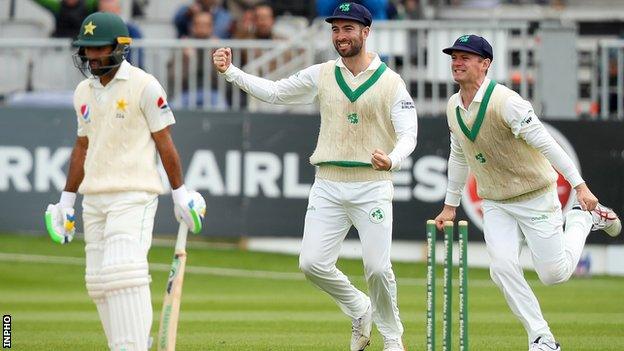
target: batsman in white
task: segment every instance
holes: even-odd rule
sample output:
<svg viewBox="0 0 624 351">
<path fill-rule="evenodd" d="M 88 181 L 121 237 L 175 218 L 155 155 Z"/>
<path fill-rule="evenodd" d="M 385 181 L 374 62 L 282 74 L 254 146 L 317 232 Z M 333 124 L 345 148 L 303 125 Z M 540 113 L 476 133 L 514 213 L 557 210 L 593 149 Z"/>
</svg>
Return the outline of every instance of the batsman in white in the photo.
<svg viewBox="0 0 624 351">
<path fill-rule="evenodd" d="M 300 267 L 310 281 L 333 298 L 344 313 L 352 319 L 351 351 L 363 350 L 369 343 L 373 320 L 384 339 L 384 351 L 403 351 L 402 339 L 403 328 L 397 304 L 397 287 L 390 260 L 392 232 L 392 201 L 393 195 L 392 172 L 416 148 L 417 122 L 415 107 L 402 79 L 382 62 L 378 55 L 366 52 L 366 40 L 370 32 L 371 14 L 364 6 L 353 3 L 342 3 L 326 21 L 331 24 L 333 45 L 341 58 L 311 66 L 286 79 L 274 82 L 244 73 L 231 63 L 231 49 L 222 47 L 213 54 L 214 66 L 226 79 L 260 100 L 276 104 L 320 104 L 321 125 L 316 148 L 309 161 L 318 167 L 315 181 L 310 192 L 300 256 Z M 364 269 L 370 297 L 353 286 L 348 279 L 336 266 L 341 244 L 352 224 L 358 231 L 362 246 Z"/>
<path fill-rule="evenodd" d="M 124 59 L 131 42 L 126 25 L 116 14 L 97 12 L 87 17 L 82 24 L 78 38 L 73 44 L 80 49 L 74 56 L 75 64 L 88 78 L 79 83 L 74 94 L 74 106 L 77 116 L 77 138 L 72 152 L 66 185 L 59 203 L 48 206 L 46 213 L 46 228 L 55 241 L 65 243 L 71 241 L 74 233 L 73 209 L 77 190 L 83 194 L 83 212 L 86 260 L 86 285 L 89 296 L 95 302 L 111 351 L 145 351 L 148 347 L 153 312 L 151 302 L 147 254 L 150 247 L 158 194 L 163 193 L 163 187 L 157 168 L 156 155 L 158 151 L 173 190 L 176 217 L 196 233 L 201 230 L 201 222 L 205 209 L 205 202 L 199 193 L 187 191 L 183 183 L 180 161 L 168 127 L 175 122 L 162 88 L 154 77 L 131 65 Z"/>
<path fill-rule="evenodd" d="M 486 75 L 493 59 L 492 46 L 483 38 L 476 35 L 465 35 L 458 38 L 452 46 L 442 51 L 451 56 L 452 76 L 461 90 L 449 99 L 447 113 L 451 144 L 448 165 L 448 185 L 444 208 L 436 218 L 437 226 L 441 229 L 444 221 L 454 220 L 469 169 L 476 177 L 478 194 L 483 200 L 482 204 L 485 241 L 491 261 L 490 272 L 493 280 L 503 293 L 508 305 L 524 326 L 528 335 L 529 350 L 561 350 L 542 314 L 539 303 L 524 277 L 519 258 L 523 239 L 527 243 L 539 279 L 547 286 L 567 281 L 575 270 L 590 230 L 602 229 L 613 237 L 621 232 L 621 222 L 612 210 L 601 205 L 586 185 L 573 162 L 547 131 L 536 115 L 531 104 L 512 90 L 489 79 Z M 563 175 L 576 192 L 576 202 L 565 218 L 565 228 L 556 186 L 557 174 L 553 167 Z"/>
</svg>

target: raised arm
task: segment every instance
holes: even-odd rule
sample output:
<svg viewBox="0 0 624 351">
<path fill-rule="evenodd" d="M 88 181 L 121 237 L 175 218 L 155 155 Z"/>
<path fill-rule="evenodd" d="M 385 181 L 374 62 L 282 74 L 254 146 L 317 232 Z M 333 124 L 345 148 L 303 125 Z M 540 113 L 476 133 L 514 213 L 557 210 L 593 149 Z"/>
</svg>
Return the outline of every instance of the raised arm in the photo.
<svg viewBox="0 0 624 351">
<path fill-rule="evenodd" d="M 224 75 L 226 80 L 236 85 L 249 94 L 254 97 L 268 103 L 285 105 L 290 104 L 311 104 L 315 102 L 318 92 L 317 85 L 320 72 L 320 65 L 313 65 L 285 79 L 273 81 L 252 75 L 244 72 L 232 64 L 232 53 L 230 48 L 219 48 L 213 54 L 213 61 L 215 68 L 219 73 Z"/>
</svg>

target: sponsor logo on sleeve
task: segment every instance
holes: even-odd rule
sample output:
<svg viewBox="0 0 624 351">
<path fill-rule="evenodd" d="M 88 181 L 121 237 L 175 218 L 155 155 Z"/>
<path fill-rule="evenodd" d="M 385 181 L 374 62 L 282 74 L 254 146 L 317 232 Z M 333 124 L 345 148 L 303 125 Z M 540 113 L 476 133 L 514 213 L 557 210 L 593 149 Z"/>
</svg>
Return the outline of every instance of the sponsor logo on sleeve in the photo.
<svg viewBox="0 0 624 351">
<path fill-rule="evenodd" d="M 164 111 L 168 111 L 170 109 L 168 103 L 162 96 L 157 99 L 157 105 L 160 110 L 164 112 Z"/>
<path fill-rule="evenodd" d="M 528 116 L 524 118 L 521 122 L 521 126 L 525 126 L 530 124 L 533 120 L 533 118 L 532 114 L 529 114 Z"/>
<path fill-rule="evenodd" d="M 83 104 L 80 108 L 80 112 L 81 116 L 85 123 L 90 123 L 90 110 L 88 106 L 89 105 Z"/>
<path fill-rule="evenodd" d="M 404 101 L 401 101 L 401 109 L 415 109 L 415 107 L 413 101 L 406 100 L 402 100 Z"/>
</svg>

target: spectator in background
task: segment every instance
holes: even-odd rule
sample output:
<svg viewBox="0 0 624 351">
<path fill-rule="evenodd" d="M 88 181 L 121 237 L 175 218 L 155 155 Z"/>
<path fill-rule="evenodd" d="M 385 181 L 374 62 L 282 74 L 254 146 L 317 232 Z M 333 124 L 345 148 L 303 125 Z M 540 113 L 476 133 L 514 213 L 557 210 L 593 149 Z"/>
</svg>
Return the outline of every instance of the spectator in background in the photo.
<svg viewBox="0 0 624 351">
<path fill-rule="evenodd" d="M 223 7 L 220 0 L 196 0 L 189 5 L 182 6 L 177 12 L 174 17 L 174 22 L 179 38 L 189 37 L 190 29 L 192 23 L 193 17 L 200 12 L 209 12 L 213 18 L 214 35 L 219 38 L 225 39 L 231 36 L 230 29 L 231 31 L 232 18 L 231 14 Z"/>
<path fill-rule="evenodd" d="M 274 15 L 274 11 L 271 5 L 267 2 L 260 2 L 252 8 L 252 32 L 241 32 L 237 38 L 238 39 L 267 40 L 285 40 L 288 39 L 274 32 L 275 19 Z M 241 57 L 241 65 L 246 65 L 249 61 L 259 57 L 265 52 L 259 48 L 254 50 L 243 50 L 240 55 Z M 288 51 L 283 54 L 282 62 L 288 62 L 297 53 Z M 270 71 L 274 70 L 279 65 L 276 59 L 268 63 L 268 65 Z"/>
<path fill-rule="evenodd" d="M 372 16 L 373 20 L 386 20 L 390 17 L 388 17 L 389 0 L 362 0 L 358 1 L 353 1 L 366 7 L 370 12 Z M 339 0 L 317 0 L 316 5 L 317 17 L 326 17 L 332 15 L 334 9 L 345 1 Z"/>
<path fill-rule="evenodd" d="M 419 0 L 403 0 L 397 7 L 397 13 L 398 11 L 397 19 L 408 20 L 418 20 L 424 18 L 422 11 L 421 5 Z"/>
<path fill-rule="evenodd" d="M 249 7 L 245 7 L 235 21 L 232 27 L 232 38 L 237 39 L 248 39 L 253 38 L 254 34 L 254 8 L 250 6 Z"/>
<path fill-rule="evenodd" d="M 286 39 L 281 37 L 273 32 L 275 21 L 274 13 L 273 9 L 269 3 L 264 2 L 254 5 L 254 39 Z"/>
<path fill-rule="evenodd" d="M 78 34 L 83 20 L 90 14 L 97 10 L 97 0 L 34 0 L 36 3 L 50 11 L 53 15 L 55 19 L 55 29 L 51 37 L 64 38 L 75 38 Z"/>
<path fill-rule="evenodd" d="M 208 82 L 209 86 L 204 87 L 204 79 L 205 75 L 204 66 L 204 58 L 206 54 L 210 55 L 211 51 L 205 48 L 187 47 L 183 49 L 182 62 L 182 93 L 180 97 L 176 96 L 171 104 L 176 107 L 193 108 L 200 108 L 204 106 L 204 89 L 210 90 L 207 97 L 211 100 L 206 104 L 212 107 L 226 109 L 227 105 L 224 98 L 219 99 L 216 89 L 217 81 L 217 75 L 213 74 L 209 66 L 208 74 L 211 75 Z M 214 25 L 212 13 L 207 12 L 199 12 L 194 15 L 191 24 L 188 39 L 194 39 L 205 40 L 218 39 L 214 34 Z M 176 72 L 174 59 L 169 62 L 169 86 L 175 86 Z M 195 84 L 196 100 L 191 102 L 191 77 L 195 76 Z"/>
<path fill-rule="evenodd" d="M 257 4 L 266 0 L 224 0 L 224 6 L 229 10 L 231 14 L 234 19 L 239 19 L 245 12 L 250 10 Z"/>
<path fill-rule="evenodd" d="M 145 8 L 148 4 L 149 0 L 132 0 L 132 5 L 131 9 L 132 13 L 132 18 L 141 18 L 145 16 Z"/>
<path fill-rule="evenodd" d="M 121 17 L 122 8 L 121 10 L 120 0 L 98 0 L 98 10 L 101 12 L 106 12 L 113 13 Z M 132 39 L 139 39 L 143 37 L 142 33 L 138 26 L 126 20 L 125 23 L 128 29 L 129 34 Z M 143 51 L 139 48 L 137 52 L 138 54 L 138 66 L 142 68 L 143 66 Z M 137 62 L 133 62 L 135 58 L 132 48 L 128 53 L 128 54 L 126 59 L 131 63 L 133 63 L 136 67 Z"/>
</svg>

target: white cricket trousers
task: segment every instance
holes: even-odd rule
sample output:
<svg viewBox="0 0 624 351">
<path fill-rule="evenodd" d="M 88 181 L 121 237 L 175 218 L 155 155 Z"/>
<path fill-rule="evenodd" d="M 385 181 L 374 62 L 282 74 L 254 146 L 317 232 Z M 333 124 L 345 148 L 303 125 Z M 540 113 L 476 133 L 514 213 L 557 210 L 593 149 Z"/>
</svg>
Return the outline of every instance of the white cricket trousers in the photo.
<svg viewBox="0 0 624 351">
<path fill-rule="evenodd" d="M 396 280 L 391 266 L 390 255 L 392 235 L 392 209 L 393 185 L 391 181 L 347 182 L 335 182 L 317 178 L 311 188 L 305 221 L 304 232 L 299 264 L 302 271 L 312 283 L 330 295 L 347 316 L 356 319 L 364 315 L 369 305 L 369 298 L 362 292 L 353 286 L 349 280 L 336 266 L 342 243 L 352 224 L 357 230 L 361 241 L 364 270 L 369 292 L 373 319 L 382 336 L 386 338 L 400 338 L 403 332 L 398 309 Z"/>
<path fill-rule="evenodd" d="M 147 258 L 148 251 L 151 245 L 153 224 L 157 206 L 157 194 L 145 192 L 118 192 L 99 194 L 85 195 L 83 201 L 83 216 L 85 235 L 86 268 L 85 277 L 88 294 L 96 305 L 107 339 L 111 351 L 147 351 L 153 315 L 149 285 L 150 281 Z"/>
<path fill-rule="evenodd" d="M 563 217 L 556 189 L 536 198 L 521 202 L 504 204 L 496 201 L 484 200 L 482 205 L 484 218 L 484 235 L 491 262 L 490 270 L 491 278 L 501 290 L 511 310 L 520 320 L 527 332 L 529 344 L 539 336 L 554 339 L 549 327 L 542 314 L 538 300 L 525 279 L 519 260 L 523 239 L 525 239 L 531 254 L 534 267 L 542 283 L 549 285 L 565 282 L 570 278 L 577 265 L 592 224 L 592 216 L 588 211 L 570 210 L 566 216 L 565 231 L 563 229 Z"/>
</svg>

